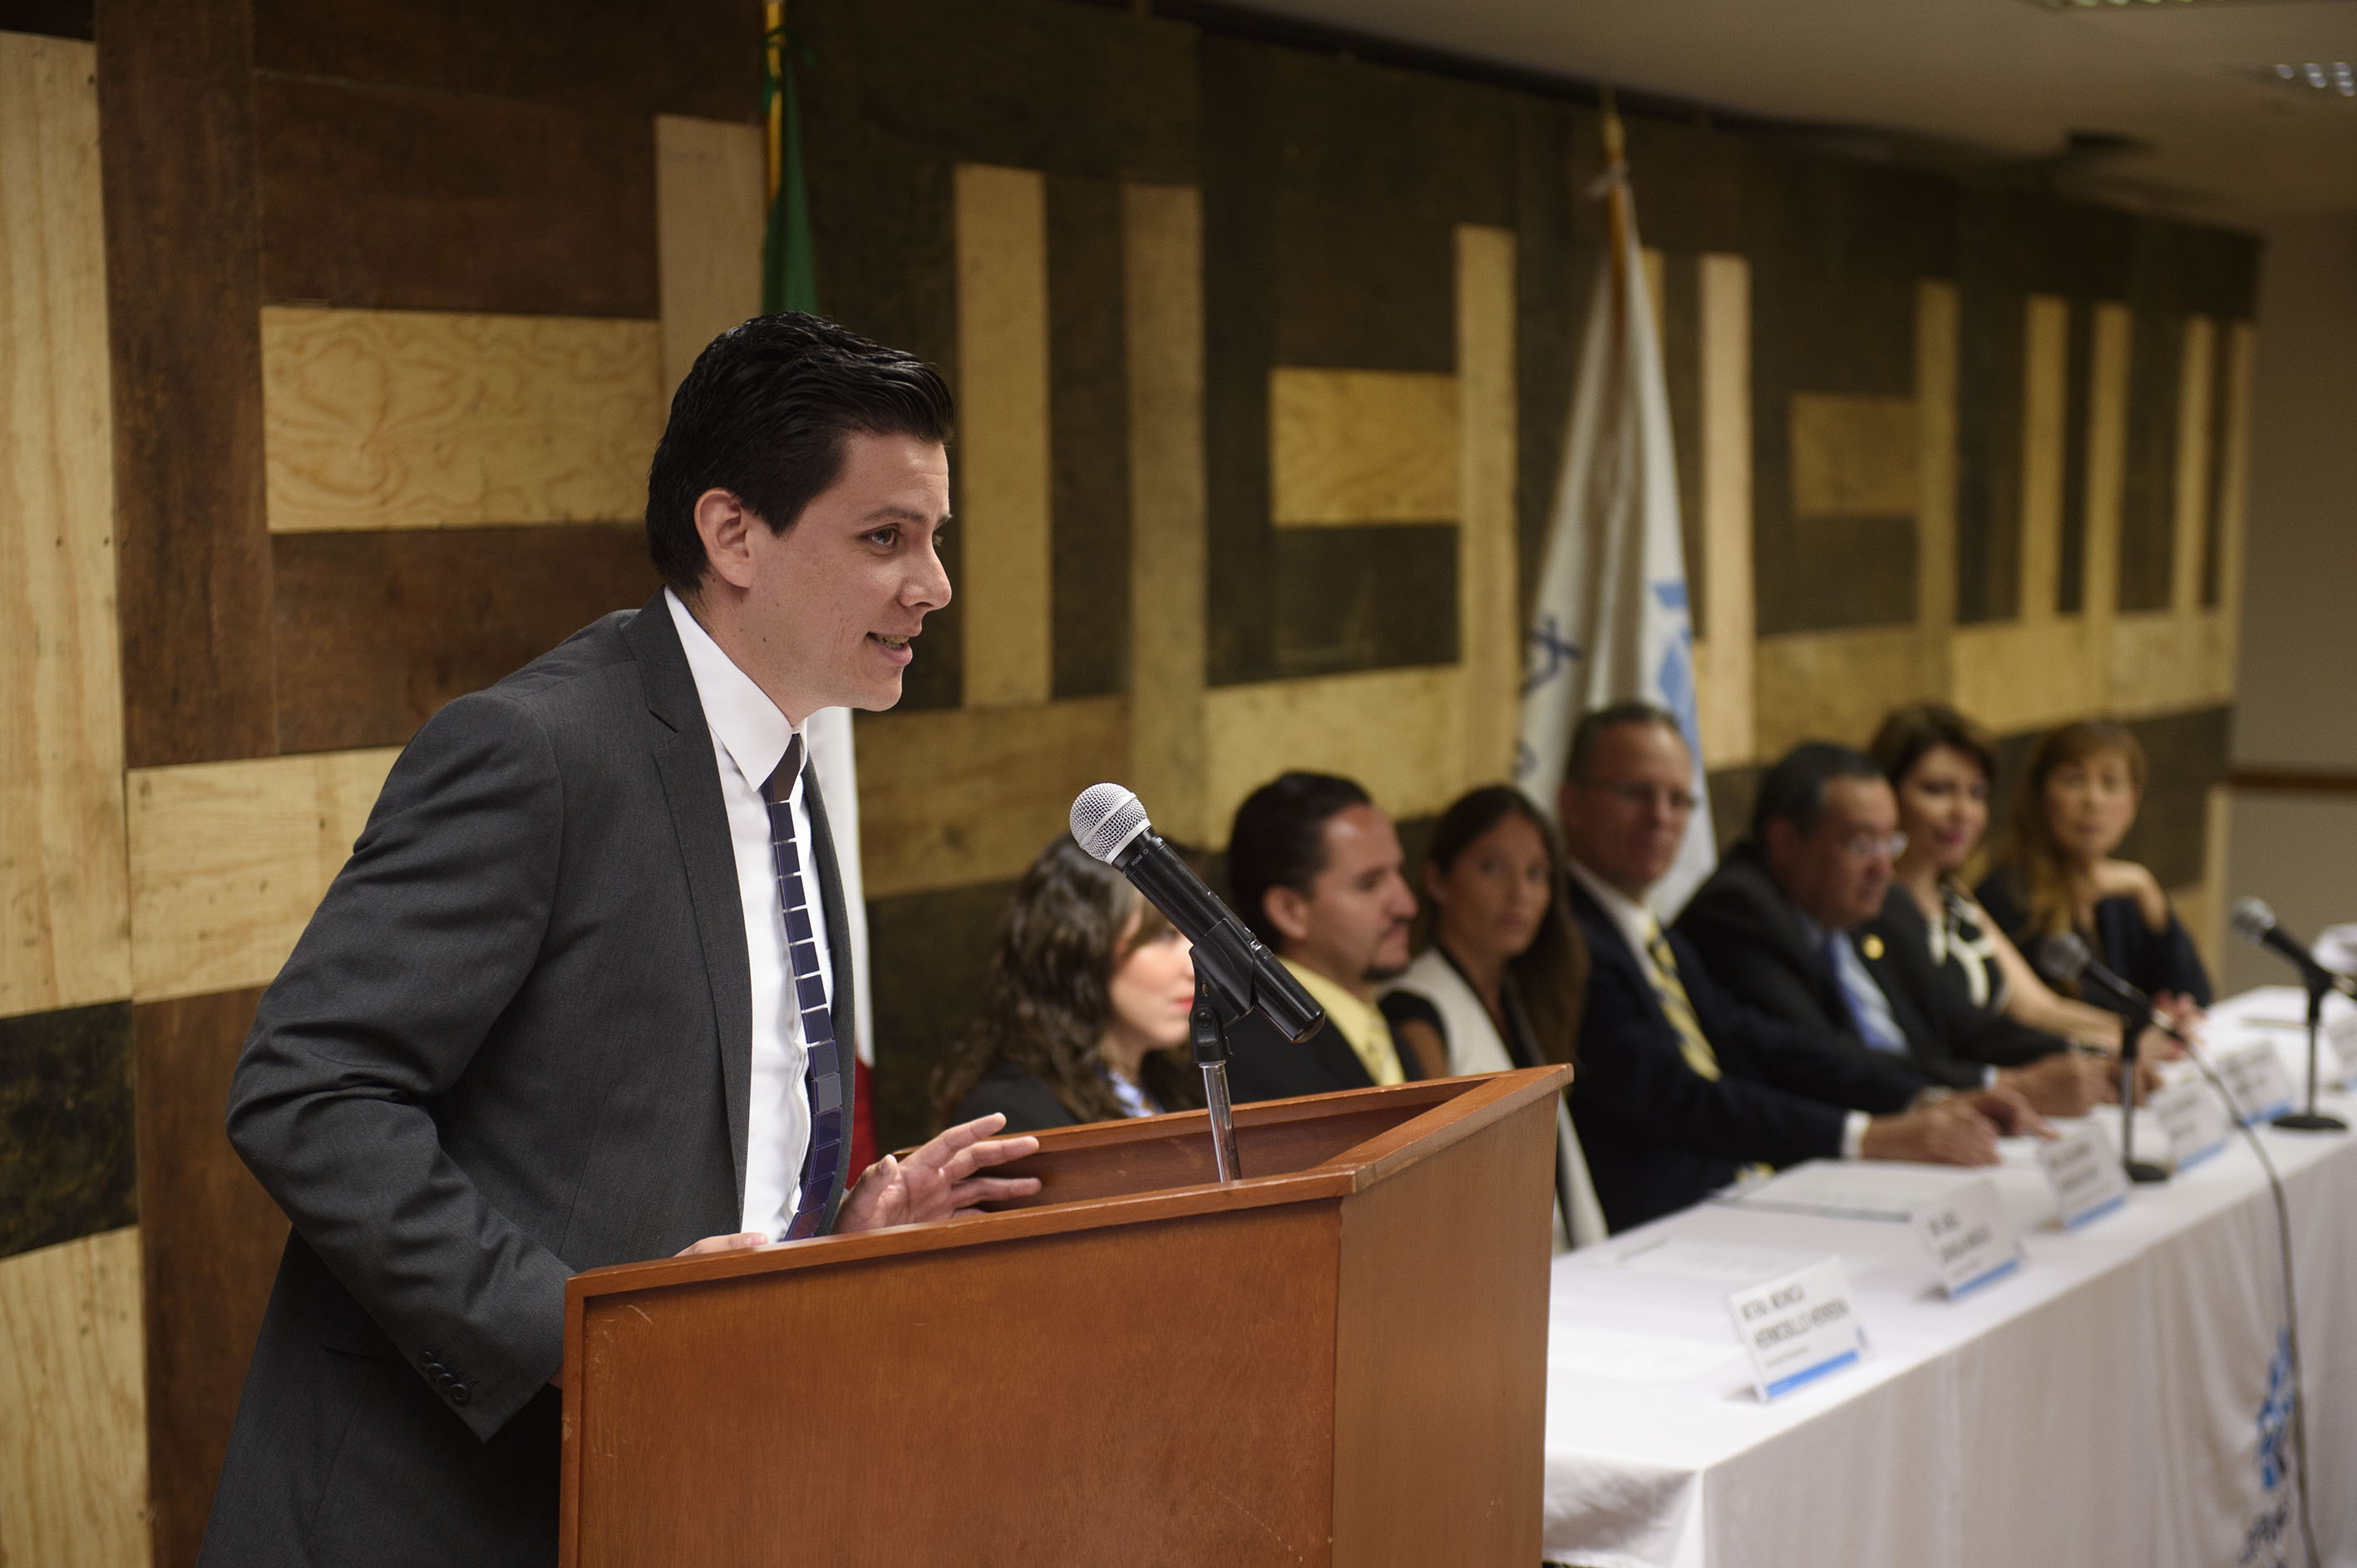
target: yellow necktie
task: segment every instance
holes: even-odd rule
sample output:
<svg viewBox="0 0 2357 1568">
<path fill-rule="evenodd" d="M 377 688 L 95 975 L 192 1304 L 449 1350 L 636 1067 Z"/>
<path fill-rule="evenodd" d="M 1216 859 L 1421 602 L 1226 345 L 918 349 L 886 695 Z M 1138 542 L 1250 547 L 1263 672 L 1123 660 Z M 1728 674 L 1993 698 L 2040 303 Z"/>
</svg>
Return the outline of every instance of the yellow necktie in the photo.
<svg viewBox="0 0 2357 1568">
<path fill-rule="evenodd" d="M 1715 1081 L 1722 1076 L 1713 1050 L 1701 1029 L 1678 972 L 1673 950 L 1657 925 L 1652 926 L 1646 947 L 1652 964 L 1654 991 L 1664 1014 L 1680 1036 L 1681 1051 L 1690 1068 L 1702 1078 Z"/>
</svg>

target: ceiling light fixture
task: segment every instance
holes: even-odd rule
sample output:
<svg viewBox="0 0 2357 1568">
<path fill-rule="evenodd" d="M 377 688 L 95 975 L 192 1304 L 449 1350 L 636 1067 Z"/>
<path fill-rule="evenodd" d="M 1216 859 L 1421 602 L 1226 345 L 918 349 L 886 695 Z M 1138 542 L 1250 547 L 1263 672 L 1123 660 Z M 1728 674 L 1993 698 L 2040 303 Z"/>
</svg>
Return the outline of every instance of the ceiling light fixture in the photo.
<svg viewBox="0 0 2357 1568">
<path fill-rule="evenodd" d="M 2304 83 L 2313 90 L 2335 91 L 2339 96 L 2357 98 L 2357 67 L 2348 60 L 2328 62 L 2277 63 L 2270 73 L 2276 80 L 2288 83 Z"/>
</svg>

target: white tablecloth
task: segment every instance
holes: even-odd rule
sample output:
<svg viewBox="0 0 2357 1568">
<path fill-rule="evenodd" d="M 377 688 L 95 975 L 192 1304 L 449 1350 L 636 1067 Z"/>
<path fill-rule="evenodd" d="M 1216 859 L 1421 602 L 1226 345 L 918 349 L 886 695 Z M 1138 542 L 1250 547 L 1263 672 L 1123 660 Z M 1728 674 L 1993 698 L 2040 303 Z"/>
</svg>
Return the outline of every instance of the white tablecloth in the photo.
<svg viewBox="0 0 2357 1568">
<path fill-rule="evenodd" d="M 1952 1304 L 1910 1225 L 1759 1211 L 1711 1202 L 1557 1261 L 1552 1284 L 1544 1542 L 1549 1560 L 1603 1567 L 1781 1564 L 2017 1568 L 2045 1563 L 2215 1568 L 2304 1563 L 2282 1429 L 2287 1381 L 2276 1215 L 2256 1159 L 2240 1136 L 2165 1186 L 2136 1188 L 2124 1208 L 2066 1234 L 2029 1145 L 2008 1146 L 1996 1182 L 2026 1240 L 2026 1267 Z M 2260 1128 L 2289 1196 L 2307 1407 L 2311 1518 L 2325 1563 L 2357 1563 L 2357 1133 L 2296 1133 Z M 1767 1404 L 1759 1402 L 1723 1304 L 1743 1266 L 1728 1248 L 1840 1256 L 1873 1346 L 1869 1360 Z M 2299 1016 L 2299 993 L 2269 988 L 2222 1003 L 2207 1026 L 2212 1053 L 2264 1036 L 2304 1064 L 2304 1036 L 2266 1023 Z M 2159 1126 L 2139 1117 L 2138 1155 L 2166 1148 Z M 2324 1107 L 2357 1124 L 2357 1103 L 2332 1093 Z"/>
</svg>

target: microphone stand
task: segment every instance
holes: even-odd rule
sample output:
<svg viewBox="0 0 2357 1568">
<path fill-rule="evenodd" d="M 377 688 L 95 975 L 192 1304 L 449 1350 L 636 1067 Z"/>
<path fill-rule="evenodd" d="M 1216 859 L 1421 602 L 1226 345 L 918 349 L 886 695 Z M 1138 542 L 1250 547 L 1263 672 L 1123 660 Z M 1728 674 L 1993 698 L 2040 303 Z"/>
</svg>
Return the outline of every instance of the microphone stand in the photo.
<svg viewBox="0 0 2357 1568">
<path fill-rule="evenodd" d="M 2315 972 L 2306 972 L 2307 1004 L 2306 1024 L 2308 1040 L 2307 1111 L 2291 1112 L 2275 1118 L 2271 1124 L 2283 1130 L 2335 1132 L 2347 1130 L 2347 1122 L 2318 1111 L 2319 1078 L 2319 1044 L 2323 1002 L 2330 983 L 2320 983 Z"/>
<path fill-rule="evenodd" d="M 2132 1184 L 2155 1184 L 2169 1181 L 2170 1174 L 2165 1167 L 2134 1158 L 2134 1133 L 2139 1041 L 2143 1025 L 2124 1011 L 2119 1083 L 2119 1095 L 2123 1116 L 2122 1155 L 2124 1174 Z"/>
<path fill-rule="evenodd" d="M 1225 1031 L 1249 1013 L 1249 1006 L 1238 1004 L 1211 975 L 1210 964 L 1199 964 L 1189 1023 L 1192 1055 L 1202 1073 L 1217 1175 L 1222 1183 L 1241 1179 L 1226 1069 L 1231 1054 Z"/>
</svg>

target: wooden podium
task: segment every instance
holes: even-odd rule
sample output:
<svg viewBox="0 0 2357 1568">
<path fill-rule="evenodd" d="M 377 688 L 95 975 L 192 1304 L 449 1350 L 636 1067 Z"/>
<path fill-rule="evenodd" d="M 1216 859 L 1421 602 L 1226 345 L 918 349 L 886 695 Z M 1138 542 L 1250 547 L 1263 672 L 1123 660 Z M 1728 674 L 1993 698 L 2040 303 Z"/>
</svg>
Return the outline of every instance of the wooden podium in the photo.
<svg viewBox="0 0 2357 1568">
<path fill-rule="evenodd" d="M 1217 1184 L 1204 1112 L 1057 1130 L 1011 1172 L 1041 1177 L 1039 1195 L 985 1216 L 707 1257 L 620 1266 L 575 1275 L 567 1290 L 562 1527 L 564 1566 L 820 1564 L 1535 1564 L 1540 1557 L 1543 1421 L 1555 1097 L 1570 1069 L 1550 1068 L 1243 1106 L 1234 1112 L 1243 1180 Z"/>
</svg>

